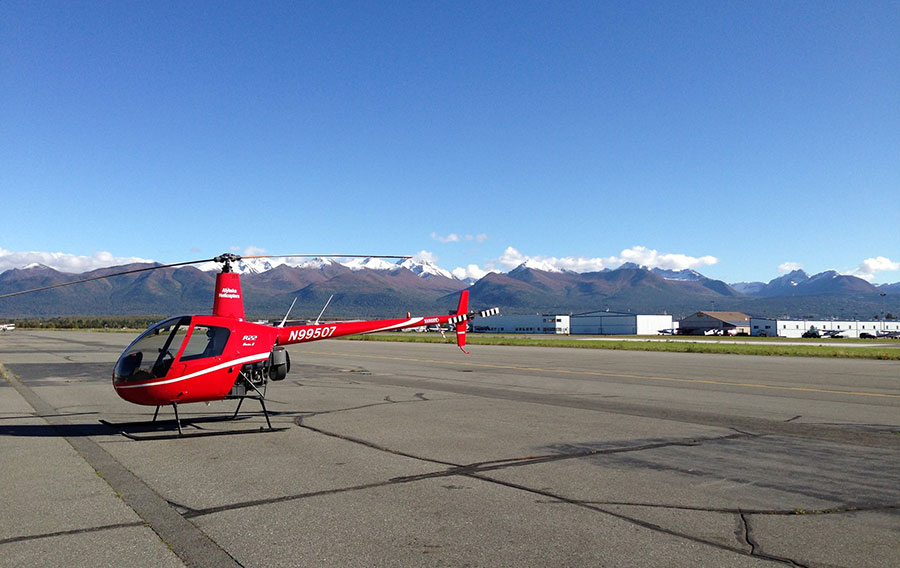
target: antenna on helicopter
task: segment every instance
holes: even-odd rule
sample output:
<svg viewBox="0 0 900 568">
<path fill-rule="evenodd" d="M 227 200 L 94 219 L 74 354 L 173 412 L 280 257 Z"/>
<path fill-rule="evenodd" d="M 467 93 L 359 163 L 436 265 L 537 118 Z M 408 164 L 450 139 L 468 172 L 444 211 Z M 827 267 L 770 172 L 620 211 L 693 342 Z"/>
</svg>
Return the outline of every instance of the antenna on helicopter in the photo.
<svg viewBox="0 0 900 568">
<path fill-rule="evenodd" d="M 325 309 L 327 308 L 334 296 L 334 294 L 332 294 L 321 311 L 315 322 L 316 326 L 320 323 L 320 319 L 324 313 Z"/>
<path fill-rule="evenodd" d="M 297 297 L 295 297 L 293 301 L 286 314 L 281 322 L 277 327 L 282 328 L 285 326 L 286 322 L 291 311 L 294 306 L 297 299 Z"/>
</svg>

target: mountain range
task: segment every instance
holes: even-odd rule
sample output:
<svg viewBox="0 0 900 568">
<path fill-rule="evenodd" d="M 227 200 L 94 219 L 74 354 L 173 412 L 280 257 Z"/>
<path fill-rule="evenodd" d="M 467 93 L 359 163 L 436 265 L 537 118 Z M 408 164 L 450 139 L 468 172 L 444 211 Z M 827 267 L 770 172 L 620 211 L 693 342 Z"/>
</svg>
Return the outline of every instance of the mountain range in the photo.
<svg viewBox="0 0 900 568">
<path fill-rule="evenodd" d="M 616 269 L 583 273 L 568 272 L 532 259 L 507 273 L 490 273 L 475 282 L 464 282 L 431 262 L 408 260 L 394 264 L 383 259 L 356 259 L 342 263 L 318 257 L 296 265 L 261 259 L 236 262 L 233 269 L 241 274 L 247 317 L 280 319 L 296 297 L 292 317 L 315 317 L 333 294 L 325 317 L 394 317 L 409 311 L 421 314 L 443 313 L 455 306 L 459 291 L 468 288 L 473 308 L 500 307 L 503 313 L 578 313 L 601 310 L 647 313 L 669 313 L 679 317 L 701 310 L 740 311 L 757 316 L 868 319 L 887 313 L 900 314 L 900 283 L 876 286 L 862 279 L 830 271 L 810 276 L 800 269 L 770 281 L 728 284 L 691 270 L 676 271 L 625 264 Z M 8 318 L 101 315 L 164 315 L 211 312 L 216 263 L 205 265 L 163 268 L 0 299 L 0 316 Z M 132 264 L 77 274 L 64 273 L 39 264 L 0 273 L 0 295 L 71 281 L 156 266 L 152 264 Z"/>
</svg>

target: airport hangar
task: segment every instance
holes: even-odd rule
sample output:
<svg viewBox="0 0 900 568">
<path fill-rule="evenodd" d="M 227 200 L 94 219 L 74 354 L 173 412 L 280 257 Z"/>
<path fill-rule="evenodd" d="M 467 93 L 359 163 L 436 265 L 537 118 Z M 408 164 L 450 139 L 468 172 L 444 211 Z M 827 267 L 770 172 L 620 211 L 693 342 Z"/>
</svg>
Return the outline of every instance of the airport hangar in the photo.
<svg viewBox="0 0 900 568">
<path fill-rule="evenodd" d="M 698 312 L 678 321 L 668 314 L 641 314 L 606 311 L 598 311 L 572 315 L 546 314 L 516 315 L 499 315 L 473 324 L 473 332 L 486 333 L 558 334 L 563 335 L 656 335 L 677 333 L 702 335 L 710 333 L 729 335 L 739 333 L 757 336 L 799 338 L 812 327 L 820 331 L 836 331 L 846 338 L 859 338 L 863 332 L 877 337 L 881 334 L 900 334 L 900 321 L 804 320 L 753 317 L 737 312 Z"/>
<path fill-rule="evenodd" d="M 847 338 L 859 338 L 863 333 L 875 337 L 900 334 L 900 321 L 870 321 L 825 319 L 813 320 L 802 320 L 754 317 L 738 312 L 701 311 L 681 319 L 679 323 L 679 333 L 687 335 L 748 335 L 764 337 L 776 337 L 799 338 L 812 328 L 821 332 L 828 332 Z"/>
<path fill-rule="evenodd" d="M 823 320 L 798 320 L 751 317 L 750 322 L 750 335 L 759 336 L 799 338 L 806 332 L 813 328 L 819 331 L 839 332 L 841 336 L 848 338 L 859 338 L 863 332 L 875 337 L 886 334 L 900 334 L 900 324 L 897 320 L 889 321 Z"/>
<path fill-rule="evenodd" d="M 519 315 L 499 315 L 474 324 L 472 332 L 489 333 L 514 333 L 583 335 L 657 335 L 665 333 L 672 333 L 678 326 L 671 315 L 655 315 L 602 311 L 571 315 L 543 314 Z"/>
</svg>

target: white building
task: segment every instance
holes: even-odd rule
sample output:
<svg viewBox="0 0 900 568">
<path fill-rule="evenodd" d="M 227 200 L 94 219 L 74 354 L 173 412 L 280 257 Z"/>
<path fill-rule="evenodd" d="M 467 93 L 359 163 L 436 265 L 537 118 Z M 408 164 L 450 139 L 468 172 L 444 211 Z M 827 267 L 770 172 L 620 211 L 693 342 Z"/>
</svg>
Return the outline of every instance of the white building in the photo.
<svg viewBox="0 0 900 568">
<path fill-rule="evenodd" d="M 569 315 L 539 314 L 537 315 L 499 315 L 473 322 L 471 331 L 490 333 L 520 333 L 543 334 L 569 334 Z"/>
<path fill-rule="evenodd" d="M 677 326 L 671 315 L 650 315 L 610 312 L 593 312 L 571 316 L 550 314 L 534 315 L 498 315 L 482 321 L 478 320 L 473 324 L 473 331 L 489 333 L 571 334 L 606 335 L 656 335 L 671 331 Z"/>
<path fill-rule="evenodd" d="M 816 320 L 787 320 L 767 318 L 758 318 L 752 317 L 750 323 L 752 336 L 762 336 L 799 338 L 813 327 L 821 334 L 838 334 L 847 338 L 858 338 L 864 333 L 877 337 L 883 334 L 891 333 L 895 334 L 900 333 L 900 324 L 897 320 L 887 321 Z"/>
<path fill-rule="evenodd" d="M 572 334 L 608 335 L 658 335 L 672 332 L 676 326 L 671 315 L 656 315 L 610 312 L 605 311 L 574 315 L 570 318 Z"/>
</svg>

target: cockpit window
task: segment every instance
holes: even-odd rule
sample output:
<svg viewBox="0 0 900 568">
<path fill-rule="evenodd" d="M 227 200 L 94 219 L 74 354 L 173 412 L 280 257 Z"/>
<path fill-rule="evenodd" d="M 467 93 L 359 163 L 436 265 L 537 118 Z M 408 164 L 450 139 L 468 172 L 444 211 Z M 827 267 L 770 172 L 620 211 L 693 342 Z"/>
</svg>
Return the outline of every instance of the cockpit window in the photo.
<svg viewBox="0 0 900 568">
<path fill-rule="evenodd" d="M 185 361 L 203 358 L 219 356 L 223 353 L 225 346 L 230 335 L 230 329 L 222 327 L 197 324 L 194 328 L 181 356 L 181 360 Z"/>
<path fill-rule="evenodd" d="M 192 318 L 185 316 L 173 318 L 160 322 L 149 328 L 132 343 L 119 359 L 116 365 L 114 373 L 114 382 L 137 381 L 165 377 L 185 337 Z"/>
</svg>

